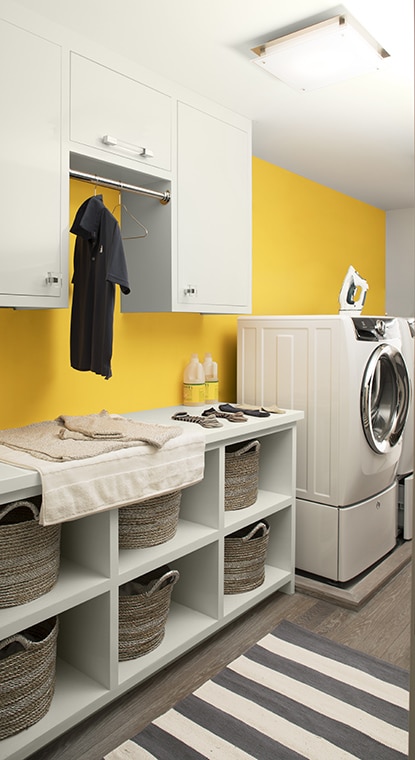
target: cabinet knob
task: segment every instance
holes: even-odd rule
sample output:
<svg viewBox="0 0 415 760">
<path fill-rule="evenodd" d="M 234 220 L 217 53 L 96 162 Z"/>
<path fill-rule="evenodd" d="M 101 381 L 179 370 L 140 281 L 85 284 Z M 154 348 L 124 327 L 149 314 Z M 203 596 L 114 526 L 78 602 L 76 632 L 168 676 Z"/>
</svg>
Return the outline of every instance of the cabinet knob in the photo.
<svg viewBox="0 0 415 760">
<path fill-rule="evenodd" d="M 47 285 L 61 285 L 62 283 L 62 274 L 60 273 L 52 272 L 48 272 L 46 277 L 45 280 Z"/>
<path fill-rule="evenodd" d="M 184 288 L 184 295 L 187 296 L 196 296 L 198 295 L 197 286 L 193 285 L 189 285 Z"/>
<path fill-rule="evenodd" d="M 143 157 L 153 157 L 155 153 L 148 148 L 141 146 L 137 146 L 133 144 L 123 141 L 119 140 L 117 137 L 109 135 L 104 135 L 102 138 L 102 142 L 110 147 L 118 146 L 125 150 L 130 151 L 139 155 Z"/>
</svg>

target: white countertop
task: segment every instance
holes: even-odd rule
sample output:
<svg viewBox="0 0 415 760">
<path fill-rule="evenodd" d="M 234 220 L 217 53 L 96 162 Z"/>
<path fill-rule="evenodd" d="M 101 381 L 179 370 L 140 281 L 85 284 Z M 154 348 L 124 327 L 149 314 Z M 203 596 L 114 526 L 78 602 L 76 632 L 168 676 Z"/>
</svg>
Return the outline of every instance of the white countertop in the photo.
<svg viewBox="0 0 415 760">
<path fill-rule="evenodd" d="M 295 410 L 288 410 L 283 414 L 271 414 L 267 418 L 247 415 L 247 422 L 236 423 L 220 418 L 223 427 L 207 428 L 201 428 L 205 434 L 207 447 L 222 441 L 229 437 L 248 434 L 254 436 L 267 429 L 273 430 L 303 419 L 305 413 Z M 130 418 L 160 424 L 170 424 L 188 427 L 191 423 L 172 420 L 172 416 L 178 412 L 185 412 L 191 416 L 201 416 L 207 405 L 198 407 L 182 406 L 162 408 L 129 413 L 125 415 Z"/>
<path fill-rule="evenodd" d="M 235 439 L 239 436 L 255 436 L 267 429 L 272 430 L 283 427 L 303 419 L 304 415 L 303 411 L 288 410 L 283 414 L 272 414 L 266 418 L 260 418 L 249 415 L 246 422 L 238 423 L 233 423 L 221 418 L 222 427 L 212 428 L 201 428 L 205 434 L 206 444 L 207 449 L 231 436 Z M 0 503 L 27 498 L 41 493 L 41 480 L 40 475 L 37 471 L 14 466 L 0 462 Z M 127 413 L 122 415 L 129 418 L 158 424 L 189 427 L 188 425 L 197 423 L 181 422 L 171 419 L 176 412 L 185 412 L 192 416 L 200 416 L 202 411 L 208 407 L 204 405 L 199 407 L 179 406 L 145 410 Z"/>
</svg>

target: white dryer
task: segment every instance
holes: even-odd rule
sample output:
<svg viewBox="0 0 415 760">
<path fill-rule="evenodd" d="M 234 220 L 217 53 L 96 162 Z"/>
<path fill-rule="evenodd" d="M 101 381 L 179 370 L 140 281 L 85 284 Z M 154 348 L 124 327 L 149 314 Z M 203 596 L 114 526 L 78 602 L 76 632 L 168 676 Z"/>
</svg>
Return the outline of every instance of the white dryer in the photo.
<svg viewBox="0 0 415 760">
<path fill-rule="evenodd" d="M 296 565 L 298 569 L 336 581 L 347 581 L 365 570 L 392 549 L 396 542 L 397 504 L 397 471 L 402 445 L 402 433 L 408 412 L 410 384 L 405 362 L 401 352 L 401 336 L 398 322 L 395 318 L 354 316 L 347 314 L 336 315 L 244 317 L 238 319 L 238 402 L 298 409 L 305 411 L 304 420 L 298 423 L 297 454 L 297 504 Z"/>
<path fill-rule="evenodd" d="M 398 515 L 399 527 L 402 531 L 403 538 L 408 540 L 413 538 L 413 508 L 414 486 L 414 410 L 413 401 L 415 353 L 414 349 L 415 339 L 415 318 L 398 317 L 401 330 L 402 346 L 402 353 L 406 363 L 411 385 L 411 396 L 409 412 L 402 438 L 402 447 L 397 474 L 399 487 L 398 492 L 398 502 L 399 506 Z"/>
</svg>

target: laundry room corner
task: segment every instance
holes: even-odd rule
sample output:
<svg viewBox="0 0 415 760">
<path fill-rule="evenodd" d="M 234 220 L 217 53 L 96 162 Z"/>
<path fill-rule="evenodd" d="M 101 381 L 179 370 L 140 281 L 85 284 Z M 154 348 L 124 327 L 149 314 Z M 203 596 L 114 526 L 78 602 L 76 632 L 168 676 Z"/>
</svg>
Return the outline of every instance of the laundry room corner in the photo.
<svg viewBox="0 0 415 760">
<path fill-rule="evenodd" d="M 412 561 L 415 520 L 415 261 L 413 0 L 400 0 L 393 10 L 373 0 L 351 0 L 348 9 L 323 1 L 213 0 L 203 6 L 190 0 L 122 1 L 121 10 L 97 1 L 0 0 L 0 76 L 2 93 L 0 295 L 1 372 L 0 383 L 0 760 L 120 760 L 124 758 L 333 758 L 415 760 L 415 566 Z"/>
</svg>

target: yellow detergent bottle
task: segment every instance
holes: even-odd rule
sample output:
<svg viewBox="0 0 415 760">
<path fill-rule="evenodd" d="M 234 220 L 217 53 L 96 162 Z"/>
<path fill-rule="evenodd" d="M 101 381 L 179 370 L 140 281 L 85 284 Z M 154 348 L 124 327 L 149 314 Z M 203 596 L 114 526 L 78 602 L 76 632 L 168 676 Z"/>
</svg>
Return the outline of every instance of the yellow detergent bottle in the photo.
<svg viewBox="0 0 415 760">
<path fill-rule="evenodd" d="M 186 406 L 200 406 L 205 404 L 205 376 L 203 366 L 200 362 L 198 355 L 195 353 L 191 355 L 191 359 L 184 372 L 183 383 L 183 404 Z"/>
<path fill-rule="evenodd" d="M 218 376 L 218 367 L 217 363 L 213 361 L 211 353 L 206 353 L 203 364 L 205 379 L 205 403 L 218 403 L 218 394 L 219 385 Z"/>
</svg>

